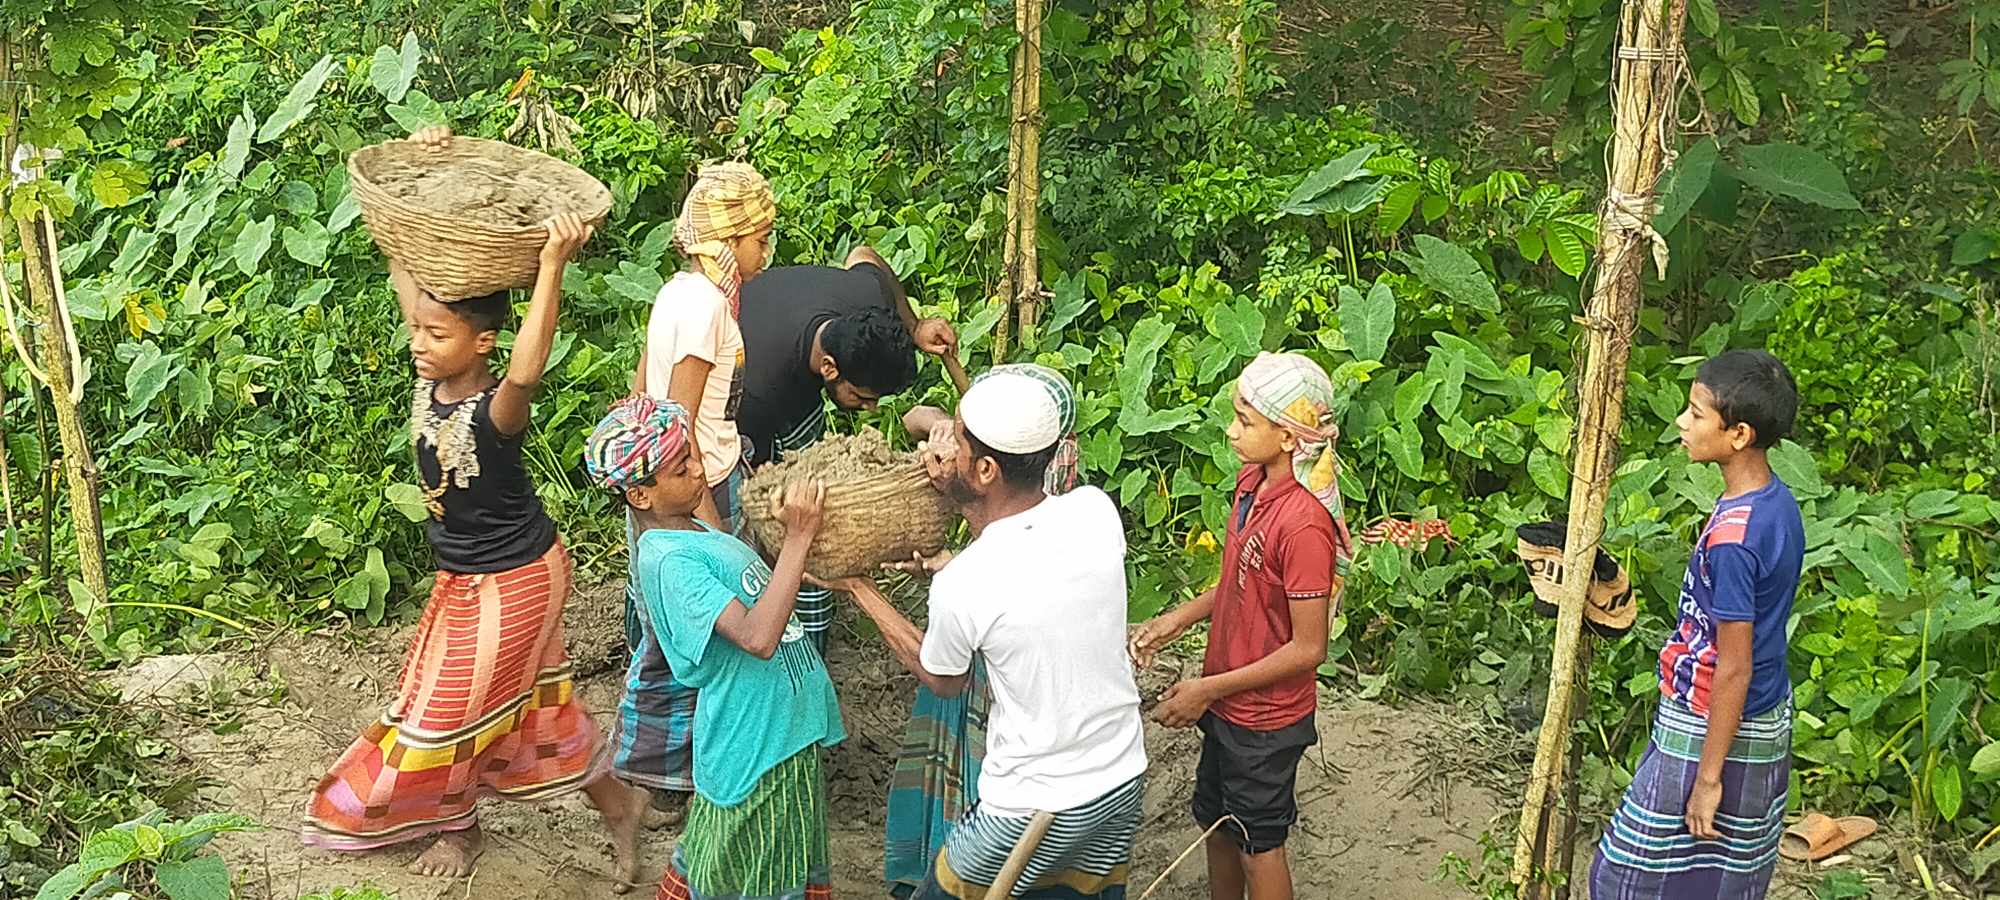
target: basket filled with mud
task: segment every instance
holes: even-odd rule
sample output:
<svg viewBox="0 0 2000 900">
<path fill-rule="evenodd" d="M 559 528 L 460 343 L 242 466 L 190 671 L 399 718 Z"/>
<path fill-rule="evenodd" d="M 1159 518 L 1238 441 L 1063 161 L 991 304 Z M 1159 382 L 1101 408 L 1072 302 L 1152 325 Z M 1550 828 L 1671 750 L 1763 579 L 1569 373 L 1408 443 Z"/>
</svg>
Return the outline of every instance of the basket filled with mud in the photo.
<svg viewBox="0 0 2000 900">
<path fill-rule="evenodd" d="M 543 222 L 561 213 L 574 213 L 593 224 L 602 222 L 613 202 L 606 185 L 577 167 L 544 154 L 501 142 L 456 136 L 440 149 L 405 140 L 388 141 L 358 150 L 348 158 L 351 190 L 374 240 L 384 253 L 402 263 L 425 289 L 442 300 L 451 301 L 532 285 L 539 269 L 539 253 L 548 237 Z"/>
<path fill-rule="evenodd" d="M 907 561 L 916 553 L 931 554 L 942 548 L 959 518 L 953 506 L 931 484 L 917 453 L 892 451 L 880 434 L 866 429 L 857 435 L 832 436 L 761 470 L 749 478 L 743 489 L 743 509 L 750 537 L 774 559 L 782 547 L 786 528 L 774 516 L 774 498 L 781 497 L 785 486 L 796 481 L 817 479 L 826 487 L 822 524 L 807 557 L 806 572 L 823 580 L 876 574 L 883 563 Z"/>
</svg>

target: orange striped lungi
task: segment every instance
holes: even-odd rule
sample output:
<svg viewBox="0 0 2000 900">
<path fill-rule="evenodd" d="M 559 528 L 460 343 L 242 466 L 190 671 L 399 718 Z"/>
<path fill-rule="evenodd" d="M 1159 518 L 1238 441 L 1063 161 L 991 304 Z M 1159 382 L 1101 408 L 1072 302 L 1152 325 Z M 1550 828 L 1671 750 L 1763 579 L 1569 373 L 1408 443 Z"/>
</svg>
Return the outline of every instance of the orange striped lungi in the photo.
<svg viewBox="0 0 2000 900">
<path fill-rule="evenodd" d="M 582 787 L 604 771 L 607 763 L 595 724 L 573 693 L 572 672 L 562 640 L 561 611 L 571 589 L 572 563 L 560 539 L 539 560 L 513 570 L 489 574 L 439 573 L 403 667 L 399 690 L 383 714 L 337 760 L 312 794 L 301 836 L 306 844 L 340 850 L 363 850 L 477 825 L 475 804 L 484 796 L 529 801 L 553 797 Z"/>
</svg>

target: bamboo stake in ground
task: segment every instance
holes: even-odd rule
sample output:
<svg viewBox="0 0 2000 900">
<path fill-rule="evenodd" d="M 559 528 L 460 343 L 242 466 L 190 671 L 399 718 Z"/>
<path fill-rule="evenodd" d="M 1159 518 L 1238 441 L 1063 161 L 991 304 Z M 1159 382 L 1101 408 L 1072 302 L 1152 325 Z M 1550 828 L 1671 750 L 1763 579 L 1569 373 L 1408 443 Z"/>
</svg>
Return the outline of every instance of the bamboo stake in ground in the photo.
<svg viewBox="0 0 2000 900">
<path fill-rule="evenodd" d="M 1567 572 L 1588 573 L 1602 535 L 1604 510 L 1618 448 L 1632 335 L 1636 328 L 1641 276 L 1649 248 L 1663 269 L 1664 245 L 1650 227 L 1654 187 L 1665 164 L 1684 65 L 1682 41 L 1687 0 L 1623 0 L 1614 71 L 1615 126 L 1605 200 L 1600 206 L 1596 280 L 1581 323 L 1586 330 L 1587 356 L 1578 385 L 1578 416 L 1564 565 Z M 1549 692 L 1534 767 L 1526 789 L 1511 875 L 1526 897 L 1541 898 L 1558 843 L 1551 823 L 1560 786 L 1570 774 L 1565 771 L 1577 677 L 1583 606 L 1589 578 L 1571 578 L 1561 585 Z"/>
<path fill-rule="evenodd" d="M 7 431 L 4 420 L 5 400 L 4 366 L 0 366 L 0 504 L 4 504 L 6 530 L 10 540 L 18 545 L 20 537 L 15 519 L 15 509 L 11 481 L 11 462 L 7 446 Z M 7 356 L 4 351 L 0 351 L 0 360 Z M 4 279 L 4 275 L 0 275 L 0 279 Z"/>
<path fill-rule="evenodd" d="M 82 582 L 98 603 L 108 599 L 105 547 L 98 496 L 99 474 L 78 408 L 80 359 L 72 357 L 74 342 L 55 267 L 55 232 L 45 212 L 16 222 L 23 247 L 24 275 L 29 294 L 40 303 L 42 323 L 42 369 L 54 408 L 69 490 L 73 526 L 76 536 Z"/>
<path fill-rule="evenodd" d="M 1019 114 L 1022 104 L 1025 72 L 1021 59 L 1023 43 L 1014 53 L 1010 80 L 1008 153 L 1009 157 L 1006 187 L 1006 221 L 1003 236 L 1003 261 L 1000 286 L 992 301 L 1000 305 L 1000 313 L 993 330 L 993 364 L 1005 362 L 1009 349 L 1013 315 L 1014 280 L 1018 247 L 1017 240 L 1020 192 L 1017 188 L 1018 161 L 1021 153 L 1021 135 Z M 1016 32 L 1024 28 L 1027 0 L 1016 0 Z"/>
<path fill-rule="evenodd" d="M 98 498 L 98 472 L 79 414 L 83 366 L 62 292 L 57 264 L 55 229 L 46 212 L 35 211 L 13 220 L 22 243 L 24 292 L 41 306 L 41 366 L 38 371 L 24 355 L 23 362 L 46 387 L 53 407 L 62 446 L 63 467 L 68 483 L 82 582 L 100 603 L 108 598 L 104 540 Z M 20 112 L 33 98 L 24 96 L 25 84 L 13 76 L 15 56 L 23 50 L 6 36 L 0 36 L 0 111 L 7 113 L 7 128 L 0 136 L 0 160 L 11 162 L 17 145 Z M 51 503 L 42 503 L 43 575 L 49 575 Z M 0 167 L 0 189 L 14 176 Z M 50 449 L 44 435 L 43 450 Z M 1 211 L 12 204 L 0 204 Z"/>
<path fill-rule="evenodd" d="M 1025 13 L 1020 54 L 1024 72 L 1022 102 L 1016 113 L 1022 153 L 1015 179 L 1020 192 L 1014 300 L 1018 317 L 1018 343 L 1029 348 L 1037 338 L 1035 332 L 1041 296 L 1039 277 L 1038 239 L 1040 182 L 1039 171 L 1041 125 L 1041 62 L 1040 43 L 1044 0 L 1021 0 Z"/>
<path fill-rule="evenodd" d="M 1040 34 L 1045 0 L 1016 0 L 1016 27 L 1020 40 L 1013 57 L 1013 74 L 1011 78 L 1007 224 L 1003 257 L 1002 278 L 996 301 L 1001 304 L 1001 314 L 994 330 L 994 362 L 1004 362 L 1013 343 L 1010 339 L 1018 318 L 1020 344 L 1032 342 L 1040 295 L 1036 238 L 1039 202 L 1040 76 Z"/>
</svg>

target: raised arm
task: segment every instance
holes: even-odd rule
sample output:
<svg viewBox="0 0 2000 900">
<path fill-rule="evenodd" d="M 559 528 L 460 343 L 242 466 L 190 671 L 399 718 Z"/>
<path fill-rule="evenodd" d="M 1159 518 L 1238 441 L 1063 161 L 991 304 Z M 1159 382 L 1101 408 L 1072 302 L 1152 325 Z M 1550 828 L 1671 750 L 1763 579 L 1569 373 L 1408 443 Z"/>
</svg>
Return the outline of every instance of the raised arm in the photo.
<svg viewBox="0 0 2000 900">
<path fill-rule="evenodd" d="M 866 244 L 853 248 L 846 260 L 847 269 L 865 263 L 878 267 L 885 276 L 882 280 L 892 306 L 908 329 L 917 348 L 926 353 L 943 358 L 948 353 L 955 355 L 959 340 L 952 326 L 941 318 L 920 319 L 894 271 L 878 252 Z"/>
<path fill-rule="evenodd" d="M 650 338 L 642 338 L 642 344 L 635 370 L 630 385 L 630 393 L 635 395 L 647 393 L 647 365 L 650 348 Z"/>
<path fill-rule="evenodd" d="M 560 304 L 562 274 L 569 260 L 593 234 L 594 228 L 574 213 L 565 213 L 547 222 L 548 237 L 540 255 L 540 266 L 528 311 L 519 328 L 506 373 L 492 399 L 491 414 L 494 427 L 504 434 L 518 434 L 527 428 L 533 398 L 543 377 L 556 331 Z"/>
<path fill-rule="evenodd" d="M 414 320 L 416 305 L 422 296 L 422 289 L 416 282 L 413 276 L 392 256 L 389 260 L 389 275 L 396 294 L 406 327 L 410 327 Z"/>
<path fill-rule="evenodd" d="M 389 260 L 389 272 L 406 325 L 413 322 L 415 306 L 423 295 L 423 290 L 409 271 L 392 256 Z M 408 140 L 419 144 L 431 152 L 440 152 L 450 145 L 452 131 L 447 126 L 431 126 L 413 133 Z"/>
<path fill-rule="evenodd" d="M 701 401 L 709 375 L 713 368 L 710 361 L 691 355 L 674 362 L 667 391 L 669 398 L 690 412 L 690 425 L 702 415 Z M 703 491 L 695 511 L 695 516 L 717 529 L 728 530 L 727 524 L 722 521 L 711 492 Z M 698 432 L 690 426 L 688 436 L 690 453 L 700 454 Z M 643 374 L 645 366 L 643 356 L 640 369 Z M 716 473 L 706 473 L 712 477 Z"/>
</svg>

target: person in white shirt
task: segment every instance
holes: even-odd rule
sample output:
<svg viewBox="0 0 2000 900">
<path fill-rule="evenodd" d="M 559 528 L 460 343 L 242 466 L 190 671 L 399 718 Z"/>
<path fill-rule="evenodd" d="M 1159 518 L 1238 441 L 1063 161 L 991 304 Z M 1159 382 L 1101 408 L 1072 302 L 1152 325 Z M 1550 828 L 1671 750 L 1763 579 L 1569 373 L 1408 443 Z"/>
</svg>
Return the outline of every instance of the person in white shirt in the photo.
<svg viewBox="0 0 2000 900">
<path fill-rule="evenodd" d="M 1146 764 L 1138 693 L 1126 646 L 1127 624 L 1126 547 L 1117 508 L 1104 492 L 1088 485 L 1056 497 L 1043 490 L 1049 463 L 1061 453 L 1074 418 L 1074 393 L 1061 375 L 1040 366 L 1010 364 L 985 373 L 963 396 L 957 417 L 935 428 L 925 454 L 932 481 L 958 505 L 975 538 L 953 558 L 943 553 L 920 566 L 933 574 L 927 630 L 910 623 L 866 577 L 828 585 L 849 594 L 879 626 L 892 653 L 932 691 L 947 698 L 962 692 L 981 661 L 993 695 L 985 757 L 977 778 L 977 803 L 958 820 L 913 896 L 917 898 L 982 898 L 1037 812 L 1055 816 L 1017 884 L 1015 896 L 1121 897 L 1139 817 Z"/>
</svg>

